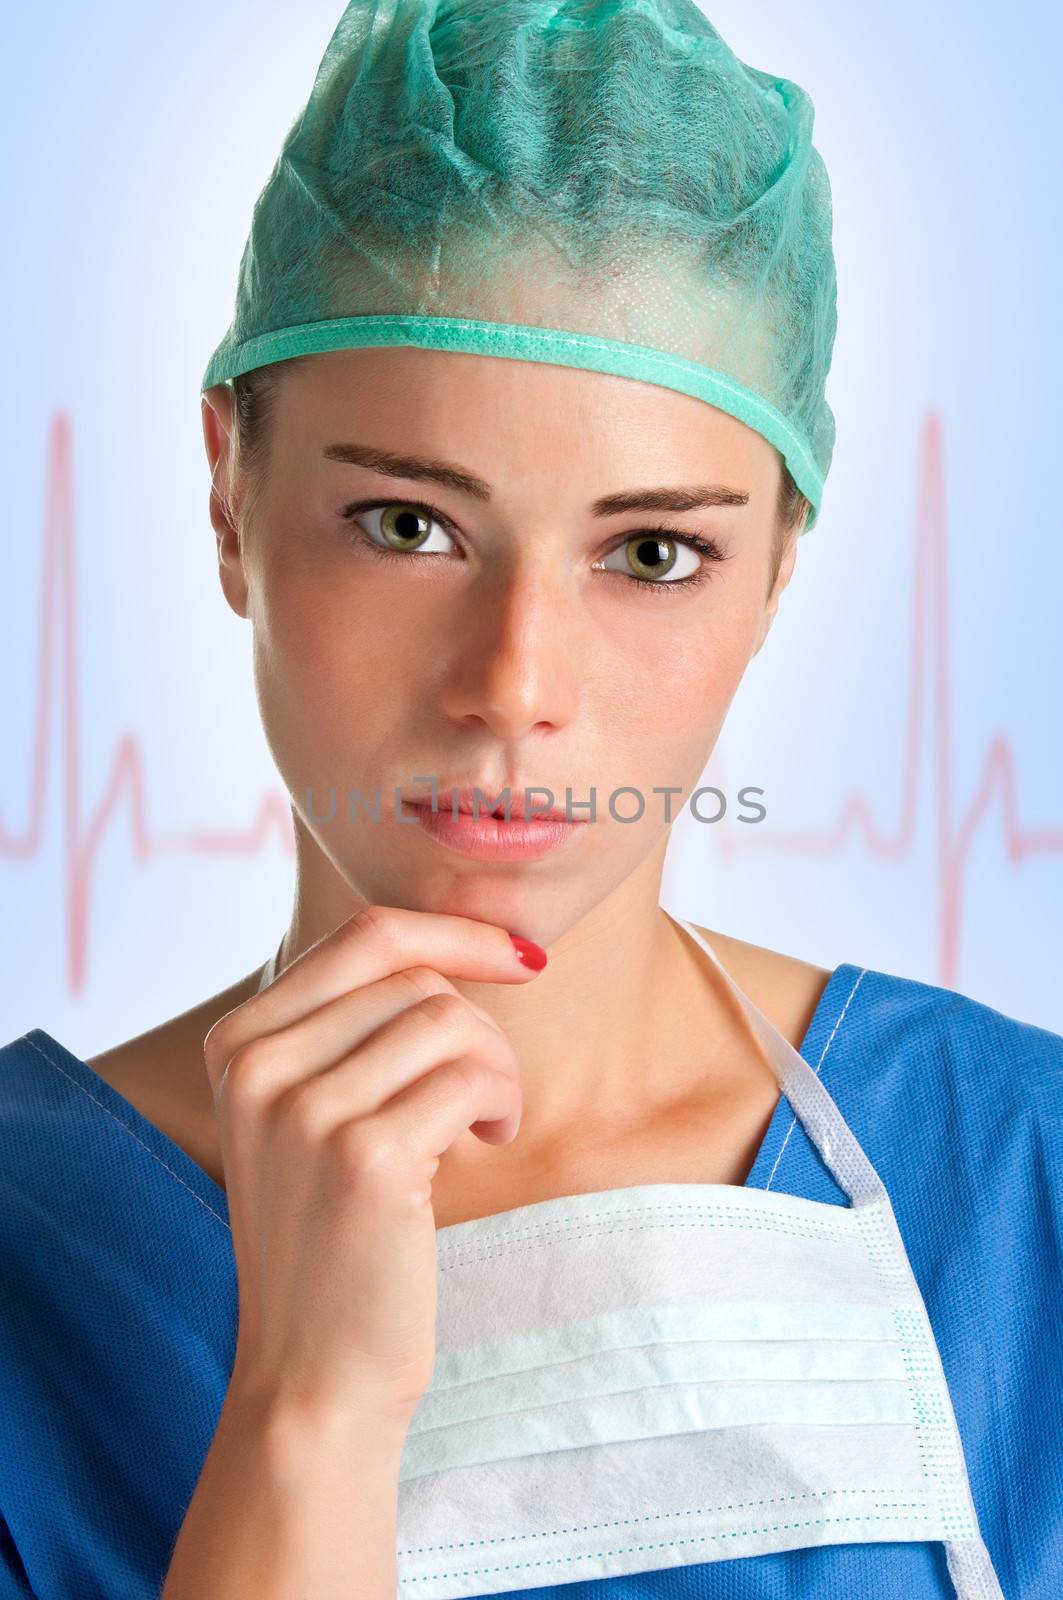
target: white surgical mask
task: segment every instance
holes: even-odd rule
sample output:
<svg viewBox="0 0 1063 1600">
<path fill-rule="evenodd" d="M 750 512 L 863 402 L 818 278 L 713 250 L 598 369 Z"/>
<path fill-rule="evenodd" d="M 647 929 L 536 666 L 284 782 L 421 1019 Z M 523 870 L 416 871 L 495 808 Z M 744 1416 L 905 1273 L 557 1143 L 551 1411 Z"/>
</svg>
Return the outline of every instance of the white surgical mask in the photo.
<svg viewBox="0 0 1063 1600">
<path fill-rule="evenodd" d="M 819 1077 L 734 983 L 707 942 L 689 923 L 679 922 L 717 967 L 743 1006 L 794 1111 L 851 1204 L 845 1207 L 773 1191 L 722 1184 L 661 1183 L 552 1199 L 438 1229 L 437 1357 L 432 1380 L 413 1417 L 401 1457 L 397 1540 L 398 1600 L 449 1600 L 827 1545 L 891 1541 L 942 1541 L 958 1600 L 1003 1600 L 973 1505 L 961 1443 L 935 1337 L 884 1186 Z"/>
</svg>

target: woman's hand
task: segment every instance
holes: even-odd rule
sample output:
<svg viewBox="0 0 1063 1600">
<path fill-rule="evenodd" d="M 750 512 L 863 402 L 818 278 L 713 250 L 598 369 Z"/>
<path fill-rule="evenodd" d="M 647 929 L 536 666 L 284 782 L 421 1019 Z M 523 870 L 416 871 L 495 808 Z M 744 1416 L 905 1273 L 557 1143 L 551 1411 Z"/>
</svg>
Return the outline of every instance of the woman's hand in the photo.
<svg viewBox="0 0 1063 1600">
<path fill-rule="evenodd" d="M 529 982 L 533 976 L 502 927 L 465 917 L 369 905 L 303 954 L 271 985 L 221 1018 L 206 1035 L 203 1054 L 215 1101 L 237 1271 L 239 1319 L 233 1382 L 300 1425 L 343 1426 L 344 1416 L 410 1417 L 430 1381 L 435 1361 L 436 1240 L 431 1187 L 441 1156 L 466 1128 L 488 1144 L 505 1144 L 515 1138 L 523 1108 L 516 1057 L 504 1033 L 485 1012 L 460 995 L 446 976 L 480 982 Z"/>
</svg>

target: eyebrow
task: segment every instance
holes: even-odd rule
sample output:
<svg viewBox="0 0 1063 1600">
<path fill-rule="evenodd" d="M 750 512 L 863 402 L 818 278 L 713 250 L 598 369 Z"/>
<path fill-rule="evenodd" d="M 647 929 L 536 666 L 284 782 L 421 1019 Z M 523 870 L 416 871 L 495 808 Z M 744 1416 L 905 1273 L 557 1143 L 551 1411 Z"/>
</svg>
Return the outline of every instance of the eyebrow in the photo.
<svg viewBox="0 0 1063 1600">
<path fill-rule="evenodd" d="M 492 498 L 492 487 L 483 479 L 452 463 L 423 457 L 404 455 L 355 443 L 336 443 L 324 447 L 323 454 L 327 459 L 368 468 L 388 476 L 433 482 L 486 502 Z M 679 512 L 706 507 L 747 505 L 750 493 L 717 484 L 636 489 L 599 497 L 591 506 L 592 515 L 599 517 L 640 510 L 664 510 Z"/>
</svg>

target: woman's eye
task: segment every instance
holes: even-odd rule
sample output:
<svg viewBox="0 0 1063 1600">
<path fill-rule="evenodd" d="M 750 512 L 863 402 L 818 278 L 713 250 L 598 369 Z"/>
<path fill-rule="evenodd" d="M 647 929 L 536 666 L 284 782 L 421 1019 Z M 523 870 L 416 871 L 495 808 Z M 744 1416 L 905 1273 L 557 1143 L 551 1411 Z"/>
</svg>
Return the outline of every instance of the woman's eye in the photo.
<svg viewBox="0 0 1063 1600">
<path fill-rule="evenodd" d="M 633 533 L 595 567 L 624 575 L 644 591 L 689 588 L 706 580 L 710 563 L 728 559 L 715 540 L 672 528 L 656 527 Z M 340 514 L 349 527 L 350 542 L 368 544 L 370 553 L 385 560 L 425 554 L 444 555 L 459 548 L 445 518 L 430 505 L 423 502 L 359 502 L 346 506 Z"/>
<path fill-rule="evenodd" d="M 628 539 L 606 558 L 605 570 L 618 571 L 652 584 L 656 579 L 674 583 L 695 577 L 703 564 L 696 549 L 674 537 L 655 532 L 643 532 Z M 616 560 L 617 565 L 609 567 L 608 562 Z"/>
<path fill-rule="evenodd" d="M 404 502 L 394 502 L 375 507 L 361 509 L 356 520 L 352 510 L 344 514 L 364 529 L 371 543 L 379 550 L 393 554 L 448 553 L 453 546 L 452 536 L 445 531 L 436 519 L 419 506 Z M 440 538 L 448 542 L 441 546 L 438 542 Z"/>
</svg>

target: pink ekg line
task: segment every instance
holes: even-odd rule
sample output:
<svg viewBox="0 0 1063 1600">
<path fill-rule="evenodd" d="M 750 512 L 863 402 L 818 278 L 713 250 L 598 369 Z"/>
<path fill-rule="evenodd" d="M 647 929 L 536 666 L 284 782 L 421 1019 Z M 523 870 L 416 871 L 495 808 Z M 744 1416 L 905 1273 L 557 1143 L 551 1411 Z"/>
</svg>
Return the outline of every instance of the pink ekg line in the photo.
<svg viewBox="0 0 1063 1600">
<path fill-rule="evenodd" d="M 1063 828 L 1021 829 L 1017 818 L 1015 764 L 1011 744 L 1002 733 L 990 739 L 973 797 L 957 828 L 952 825 L 952 743 L 942 433 L 939 416 L 930 411 L 923 426 L 911 611 L 913 619 L 900 821 L 893 834 L 877 829 L 867 796 L 855 789 L 844 795 L 834 827 L 769 833 L 716 829 L 721 854 L 728 859 L 753 849 L 821 859 L 844 851 L 851 830 L 861 829 L 872 858 L 893 861 L 911 852 L 915 841 L 925 699 L 929 681 L 938 733 L 934 760 L 936 791 L 935 839 L 939 906 L 939 981 L 948 988 L 956 985 L 960 907 L 967 862 L 977 830 L 999 786 L 1007 856 L 1014 865 L 1037 853 L 1063 853 Z M 138 742 L 130 733 L 117 740 L 104 793 L 83 830 L 81 826 L 77 676 L 77 634 L 70 422 L 61 410 L 53 416 L 48 470 L 36 706 L 28 830 L 19 838 L 0 827 L 0 857 L 19 861 L 41 854 L 58 619 L 61 634 L 63 799 L 68 909 L 68 981 L 71 992 L 81 993 L 85 979 L 89 900 L 96 854 L 128 784 L 134 852 L 142 865 L 165 853 L 204 856 L 254 856 L 262 852 L 273 830 L 291 855 L 295 849 L 288 797 L 275 789 L 264 796 L 250 828 L 240 831 L 197 830 L 152 834 L 147 823 L 143 763 Z"/>
</svg>

